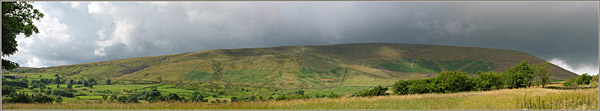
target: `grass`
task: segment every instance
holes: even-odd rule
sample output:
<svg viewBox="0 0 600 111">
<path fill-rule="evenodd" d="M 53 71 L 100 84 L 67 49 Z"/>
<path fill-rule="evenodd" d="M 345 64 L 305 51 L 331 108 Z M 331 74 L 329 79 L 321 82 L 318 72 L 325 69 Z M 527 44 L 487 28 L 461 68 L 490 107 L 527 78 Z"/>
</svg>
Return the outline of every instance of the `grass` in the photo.
<svg viewBox="0 0 600 111">
<path fill-rule="evenodd" d="M 524 109 L 519 106 L 518 101 L 522 99 L 525 95 L 534 95 L 531 97 L 538 97 L 544 100 L 552 98 L 565 98 L 559 101 L 566 103 L 570 101 L 576 101 L 581 96 L 587 96 L 590 102 L 573 104 L 568 106 L 552 108 L 550 109 L 598 109 L 598 89 L 570 90 L 560 90 L 537 88 L 529 88 L 527 89 L 507 89 L 491 91 L 469 92 L 442 94 L 395 95 L 390 96 L 368 97 L 338 98 L 334 99 L 326 98 L 283 101 L 263 101 L 241 102 L 215 104 L 207 103 L 171 102 L 139 103 L 127 104 L 129 103 L 117 103 L 105 102 L 91 103 L 69 104 L 3 104 L 3 109 Z"/>
</svg>

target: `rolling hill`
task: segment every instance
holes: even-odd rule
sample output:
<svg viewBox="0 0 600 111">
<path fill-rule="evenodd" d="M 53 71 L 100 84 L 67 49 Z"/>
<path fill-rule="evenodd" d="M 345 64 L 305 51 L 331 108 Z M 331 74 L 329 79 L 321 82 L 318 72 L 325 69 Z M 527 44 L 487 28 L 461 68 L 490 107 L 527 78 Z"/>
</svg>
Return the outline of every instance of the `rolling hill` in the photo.
<svg viewBox="0 0 600 111">
<path fill-rule="evenodd" d="M 527 60 L 531 65 L 545 61 L 527 53 L 511 50 L 487 48 L 410 44 L 372 43 L 355 43 L 353 44 L 319 45 L 301 46 L 287 46 L 263 48 L 223 49 L 159 56 L 132 58 L 43 68 L 31 70 L 28 72 L 39 73 L 56 73 L 67 79 L 81 80 L 93 78 L 102 83 L 109 78 L 117 84 L 148 83 L 173 84 L 180 88 L 200 90 L 212 90 L 222 88 L 228 88 L 233 89 L 241 87 L 279 89 L 316 89 L 333 88 L 342 86 L 353 87 L 362 86 L 389 85 L 398 80 L 426 78 L 446 70 L 458 70 L 473 74 L 479 71 L 494 71 L 501 72 L 523 60 Z M 578 75 L 556 66 L 552 66 L 553 75 L 551 79 L 562 80 L 576 77 Z"/>
</svg>

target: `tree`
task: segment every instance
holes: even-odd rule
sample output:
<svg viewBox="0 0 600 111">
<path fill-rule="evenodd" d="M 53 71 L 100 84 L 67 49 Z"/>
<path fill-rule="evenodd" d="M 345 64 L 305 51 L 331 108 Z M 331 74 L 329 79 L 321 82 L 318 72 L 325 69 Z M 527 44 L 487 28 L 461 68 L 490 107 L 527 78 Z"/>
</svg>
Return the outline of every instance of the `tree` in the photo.
<svg viewBox="0 0 600 111">
<path fill-rule="evenodd" d="M 111 80 L 109 79 L 107 79 L 106 82 L 107 85 L 111 85 Z"/>
<path fill-rule="evenodd" d="M 69 80 L 69 84 L 75 84 L 74 80 L 70 79 L 72 80 Z"/>
<path fill-rule="evenodd" d="M 470 90 L 470 86 L 471 86 L 469 79 L 466 72 L 454 71 L 445 71 L 435 77 L 437 78 L 436 84 L 437 83 L 438 83 L 438 87 L 441 92 L 452 92 L 465 91 Z"/>
<path fill-rule="evenodd" d="M 67 89 L 72 89 L 72 84 L 68 84 L 67 87 Z"/>
<path fill-rule="evenodd" d="M 504 80 L 504 81 L 508 86 L 508 88 L 517 88 L 529 86 L 533 83 L 533 71 L 531 67 L 527 64 L 527 61 L 522 61 L 522 62 L 510 68 L 503 74 Z"/>
<path fill-rule="evenodd" d="M 586 73 L 585 74 L 581 74 L 583 75 L 577 77 L 574 82 L 578 85 L 586 84 L 590 84 L 591 80 L 593 79 L 592 76 L 591 76 Z"/>
<path fill-rule="evenodd" d="M 22 34 L 26 37 L 30 37 L 34 33 L 39 33 L 38 27 L 33 24 L 34 19 L 39 21 L 45 15 L 38 10 L 33 8 L 33 5 L 29 4 L 32 2 L 2 2 L 2 57 L 7 57 L 14 54 L 18 51 L 17 47 L 18 45 L 16 39 L 15 41 L 17 35 Z M 8 60 L 2 59 L 2 69 L 6 69 L 9 70 L 14 69 L 19 67 L 19 64 Z"/>
<path fill-rule="evenodd" d="M 84 87 L 88 87 L 89 85 L 87 81 L 83 81 L 83 85 Z"/>
<path fill-rule="evenodd" d="M 473 81 L 474 87 L 478 90 L 484 91 L 489 90 L 493 87 L 496 87 L 496 89 L 499 89 L 502 85 L 500 78 L 501 79 L 500 75 L 499 75 L 495 72 L 484 72 L 486 73 L 481 73 L 480 72 L 479 77 L 474 78 Z"/>
<path fill-rule="evenodd" d="M 56 80 L 54 82 L 57 84 L 61 84 L 62 83 L 60 78 L 58 77 L 54 79 Z"/>
<path fill-rule="evenodd" d="M 535 64 L 533 65 L 532 66 L 534 70 L 534 73 L 538 78 L 543 88 L 545 88 L 546 84 L 550 83 L 549 82 L 549 79 L 552 74 L 551 70 L 550 69 L 550 63 L 546 62 L 543 63 L 538 65 Z"/>
<path fill-rule="evenodd" d="M 91 78 L 89 79 L 88 80 L 88 84 L 96 85 L 97 83 L 95 79 Z"/>
</svg>

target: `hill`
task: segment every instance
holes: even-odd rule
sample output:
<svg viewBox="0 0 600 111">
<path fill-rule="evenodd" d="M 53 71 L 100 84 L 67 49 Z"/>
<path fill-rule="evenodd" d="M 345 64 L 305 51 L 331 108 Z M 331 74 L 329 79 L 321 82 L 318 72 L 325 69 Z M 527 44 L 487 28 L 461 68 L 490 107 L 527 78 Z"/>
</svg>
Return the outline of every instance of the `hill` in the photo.
<svg viewBox="0 0 600 111">
<path fill-rule="evenodd" d="M 253 93 L 259 92 L 263 89 L 321 89 L 341 87 L 354 87 L 384 85 L 389 85 L 398 80 L 426 78 L 446 70 L 458 70 L 473 74 L 479 71 L 494 71 L 501 72 L 523 60 L 527 60 L 531 64 L 537 64 L 545 61 L 530 54 L 518 51 L 488 48 L 411 44 L 371 43 L 357 43 L 353 44 L 320 45 L 300 46 L 287 46 L 263 48 L 223 49 L 159 56 L 132 58 L 98 62 L 42 68 L 28 71 L 38 73 L 55 73 L 66 79 L 83 80 L 90 78 L 97 79 L 101 85 L 109 77 L 116 84 L 138 84 L 142 83 L 155 84 L 172 84 L 179 88 L 209 91 L 213 91 L 221 89 L 243 89 L 254 88 Z M 556 66 L 552 66 L 553 75 L 550 79 L 557 80 L 562 80 L 576 77 L 578 75 Z"/>
</svg>

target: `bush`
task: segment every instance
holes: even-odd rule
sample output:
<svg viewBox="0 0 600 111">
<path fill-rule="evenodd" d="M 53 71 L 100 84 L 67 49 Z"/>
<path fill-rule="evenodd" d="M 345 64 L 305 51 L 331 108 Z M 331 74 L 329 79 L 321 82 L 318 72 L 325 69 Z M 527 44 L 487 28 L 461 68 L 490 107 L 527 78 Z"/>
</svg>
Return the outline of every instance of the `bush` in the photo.
<svg viewBox="0 0 600 111">
<path fill-rule="evenodd" d="M 140 102 L 138 100 L 138 95 L 130 95 L 128 96 L 119 96 L 117 99 L 117 101 L 125 103 L 136 103 Z"/>
<path fill-rule="evenodd" d="M 288 100 L 301 99 L 305 99 L 306 97 L 302 95 L 298 94 L 294 94 L 296 93 L 282 96 L 279 96 L 275 99 L 278 100 Z"/>
<path fill-rule="evenodd" d="M 570 87 L 574 86 L 574 83 L 571 82 L 575 80 L 576 79 L 570 79 L 565 81 L 561 84 L 565 87 Z"/>
<path fill-rule="evenodd" d="M 338 98 L 342 97 L 342 95 L 334 93 L 335 92 L 331 92 L 330 94 L 325 97 L 332 98 Z"/>
<path fill-rule="evenodd" d="M 384 92 L 388 90 L 388 88 L 387 87 L 379 86 L 377 86 L 372 89 L 368 89 L 364 91 L 362 91 L 356 94 L 356 96 L 369 96 L 369 97 L 373 96 L 377 96 L 388 95 L 388 94 Z"/>
</svg>

